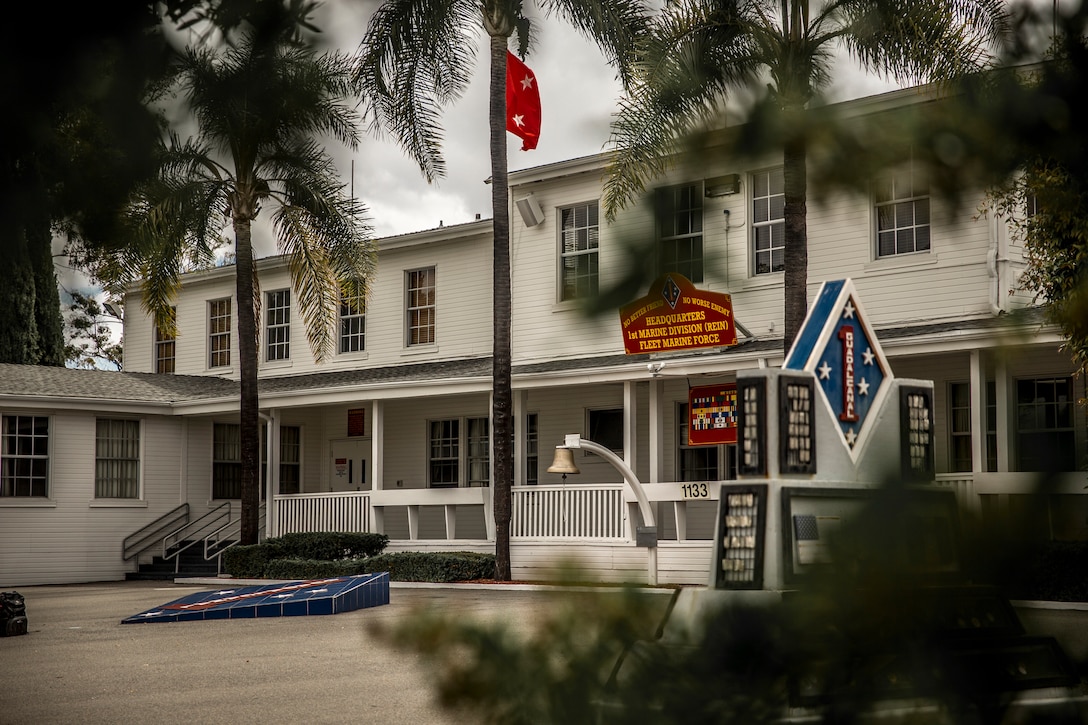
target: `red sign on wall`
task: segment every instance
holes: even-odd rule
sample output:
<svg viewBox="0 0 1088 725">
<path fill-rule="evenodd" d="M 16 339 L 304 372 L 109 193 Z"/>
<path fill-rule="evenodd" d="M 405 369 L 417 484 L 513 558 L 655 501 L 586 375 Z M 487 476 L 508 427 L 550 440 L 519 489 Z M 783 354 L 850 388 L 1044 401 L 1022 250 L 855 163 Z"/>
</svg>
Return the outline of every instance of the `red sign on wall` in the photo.
<svg viewBox="0 0 1088 725">
<path fill-rule="evenodd" d="M 708 445 L 728 443 L 737 443 L 737 389 L 735 383 L 712 386 L 697 386 L 689 389 L 688 445 Z"/>
<path fill-rule="evenodd" d="M 737 345 L 737 340 L 730 295 L 699 290 L 684 276 L 669 272 L 658 279 L 651 285 L 649 294 L 621 308 L 620 315 L 626 354 L 672 351 Z"/>
</svg>

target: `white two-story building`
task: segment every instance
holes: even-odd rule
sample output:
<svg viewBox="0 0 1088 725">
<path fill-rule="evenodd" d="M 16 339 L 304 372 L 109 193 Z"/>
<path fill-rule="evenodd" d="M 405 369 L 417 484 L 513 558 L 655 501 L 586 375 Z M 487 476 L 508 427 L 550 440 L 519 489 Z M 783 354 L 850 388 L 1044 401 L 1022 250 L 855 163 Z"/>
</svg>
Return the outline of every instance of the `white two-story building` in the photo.
<svg viewBox="0 0 1088 725">
<path fill-rule="evenodd" d="M 705 583 L 710 557 L 717 482 L 734 477 L 735 445 L 687 445 L 689 389 L 731 383 L 739 369 L 782 365 L 782 160 L 740 164 L 709 154 L 677 166 L 654 190 L 655 204 L 634 204 L 609 225 L 601 213 L 603 154 L 511 173 L 513 382 L 516 419 L 512 560 L 514 578 L 542 578 L 572 558 L 601 580 L 643 580 L 647 550 L 636 546 L 637 508 L 617 469 L 599 457 L 576 451 L 577 476 L 547 473 L 554 447 L 572 432 L 616 450 L 639 478 L 658 517 L 660 582 Z M 313 363 L 283 258 L 260 259 L 260 408 L 266 426 L 265 531 L 345 530 L 385 532 L 393 550 L 494 550 L 489 464 L 492 321 L 490 219 L 381 239 L 379 261 L 363 314 L 340 308 L 338 352 L 322 366 Z M 852 278 L 896 376 L 934 380 L 937 485 L 955 488 L 965 510 L 1058 539 L 1088 539 L 1085 454 L 1084 390 L 1055 331 L 1016 284 L 1025 261 L 1003 221 L 978 216 L 973 203 L 953 208 L 932 195 L 920 169 L 892 168 L 871 181 L 869 193 L 833 192 L 808 203 L 809 299 L 826 279 Z M 228 538 L 239 514 L 237 350 L 233 266 L 187 274 L 176 303 L 177 338 L 159 338 L 134 288 L 126 301 L 124 373 L 0 365 L 0 586 L 119 579 L 178 538 Z M 627 355 L 616 309 L 587 317 L 582 302 L 619 280 L 634 264 L 684 275 L 700 289 L 730 294 L 740 339 L 735 346 Z M 843 104 L 849 115 L 884 113 L 920 98 L 911 90 Z M 1064 471 L 1046 495 L 1032 494 L 1036 471 Z M 687 498 L 689 481 L 709 481 L 710 499 Z"/>
</svg>

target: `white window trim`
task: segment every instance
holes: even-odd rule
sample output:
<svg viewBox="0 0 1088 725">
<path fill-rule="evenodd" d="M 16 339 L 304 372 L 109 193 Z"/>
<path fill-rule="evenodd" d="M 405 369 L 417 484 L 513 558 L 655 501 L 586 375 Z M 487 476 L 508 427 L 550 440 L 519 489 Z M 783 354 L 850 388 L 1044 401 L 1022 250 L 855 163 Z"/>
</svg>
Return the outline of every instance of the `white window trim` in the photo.
<svg viewBox="0 0 1088 725">
<path fill-rule="evenodd" d="M 291 288 L 281 288 L 266 291 L 264 295 L 264 308 L 262 332 L 262 341 L 263 361 L 271 365 L 281 364 L 291 361 L 291 338 L 293 294 Z M 286 307 L 287 313 L 287 323 L 271 323 L 271 316 L 273 309 L 280 310 L 285 309 L 281 306 L 273 308 L 270 302 L 272 295 L 286 294 L 287 303 Z M 286 340 L 271 343 L 271 333 L 273 329 L 286 329 Z M 273 344 L 279 347 L 286 347 L 286 356 L 274 358 L 270 356 L 271 348 Z"/>
<path fill-rule="evenodd" d="M 145 458 L 146 428 L 144 419 L 120 416 L 95 416 L 97 439 L 97 420 L 116 420 L 133 421 L 138 424 L 138 433 L 139 437 L 137 469 L 137 494 L 135 498 L 129 497 L 121 498 L 99 497 L 95 496 L 91 501 L 100 503 L 119 502 L 124 506 L 126 501 L 135 505 L 141 502 L 146 506 L 145 487 Z M 95 490 L 97 493 L 97 475 L 94 482 Z M 97 451 L 95 457 L 95 463 L 97 467 Z"/>
<path fill-rule="evenodd" d="M 575 309 L 584 298 L 577 295 L 564 299 L 563 295 L 564 285 L 564 259 L 585 256 L 592 254 L 597 256 L 597 289 L 600 290 L 601 267 L 600 263 L 601 239 L 602 228 L 600 224 L 600 198 L 568 204 L 556 208 L 557 250 L 556 295 L 556 305 L 562 305 L 566 309 Z M 563 211 L 595 205 L 597 209 L 597 247 L 592 250 L 585 250 L 568 253 L 563 252 L 563 241 L 564 229 L 562 223 Z"/>
<path fill-rule="evenodd" d="M 883 175 L 890 174 L 894 175 L 897 170 L 909 169 L 913 180 L 915 174 L 923 175 L 927 172 L 916 165 L 913 153 L 910 158 L 901 164 L 882 170 L 874 175 L 870 183 L 871 255 L 871 262 L 886 262 L 890 260 L 923 259 L 934 254 L 934 196 L 927 182 L 928 193 L 900 198 L 896 197 L 887 202 L 877 202 L 877 180 Z M 925 225 L 929 231 L 929 248 L 922 250 L 884 255 L 880 255 L 880 228 L 878 207 L 907 202 L 916 202 L 921 199 L 929 200 L 929 220 Z M 917 229 L 919 225 L 914 225 L 910 228 Z"/>
<path fill-rule="evenodd" d="M 360 313 L 351 314 L 347 317 L 343 316 L 344 297 L 341 295 L 337 308 L 336 347 L 336 355 L 341 358 L 358 359 L 364 359 L 367 355 L 367 306 L 365 296 L 363 300 L 363 307 Z M 344 319 L 362 319 L 362 349 L 351 351 L 342 351 L 342 344 L 344 339 L 343 324 Z"/>
<path fill-rule="evenodd" d="M 699 238 L 702 256 L 700 261 L 701 273 L 701 279 L 688 279 L 697 285 L 704 283 L 707 277 L 706 260 L 706 201 L 701 201 L 699 209 L 701 216 L 700 231 L 683 234 L 662 235 L 662 219 L 658 214 L 661 210 L 660 196 L 655 200 L 654 219 L 655 245 L 655 264 L 659 275 L 666 272 L 661 263 L 663 243 Z M 700 179 L 692 181 L 685 181 L 673 184 L 667 184 L 656 188 L 654 194 L 658 195 L 687 187 L 693 187 L 695 195 L 699 200 L 704 200 L 704 182 Z M 669 214 L 673 219 L 676 214 L 676 204 L 670 200 L 669 207 Z"/>
<path fill-rule="evenodd" d="M 755 191 L 755 176 L 761 174 L 769 174 L 783 167 L 777 166 L 768 168 L 756 170 L 749 173 L 746 201 L 746 216 L 750 221 L 748 228 L 749 279 L 759 281 L 772 281 L 776 284 L 781 284 L 784 274 L 784 270 L 772 271 L 761 273 L 757 272 L 756 227 L 770 227 L 777 223 L 782 223 L 784 232 L 784 218 L 761 222 L 755 222 L 754 206 L 756 198 Z M 785 253 L 785 248 L 783 243 L 783 258 Z"/>
<path fill-rule="evenodd" d="M 437 350 L 437 343 L 438 337 L 437 333 L 438 323 L 437 317 L 438 265 L 424 265 L 403 270 L 403 279 L 404 289 L 402 310 L 403 318 L 403 343 L 404 351 L 432 351 Z M 410 314 L 413 309 L 427 309 L 423 307 L 411 308 L 409 304 L 411 292 L 410 281 L 410 274 L 417 272 L 425 271 L 429 270 L 433 273 L 434 291 L 434 304 L 429 306 L 433 311 L 434 325 L 433 338 L 431 342 L 411 343 L 411 337 Z"/>
<path fill-rule="evenodd" d="M 233 348 L 233 342 L 236 326 L 235 316 L 236 312 L 232 296 L 207 299 L 205 306 L 205 341 L 206 349 L 204 363 L 206 371 L 231 372 L 234 363 Z M 212 342 L 213 337 L 212 328 L 212 304 L 225 300 L 230 301 L 230 331 L 226 333 L 228 348 L 228 358 L 229 362 L 225 365 L 212 366 L 213 347 Z M 219 336 L 224 333 L 215 333 Z"/>
<path fill-rule="evenodd" d="M 173 373 L 161 373 L 164 374 L 177 374 L 177 368 L 178 353 L 177 344 L 177 334 L 172 338 L 159 340 L 159 332 L 152 315 L 150 319 L 152 330 L 152 370 L 157 373 L 159 366 L 159 345 L 168 342 L 172 342 L 174 346 L 174 352 L 173 357 L 174 365 L 174 369 Z M 177 310 L 176 306 L 170 306 L 174 316 L 175 328 L 177 324 Z"/>
<path fill-rule="evenodd" d="M 48 420 L 48 450 L 46 468 L 47 496 L 0 496 L 0 507 L 45 507 L 52 508 L 56 506 L 54 490 L 53 463 L 54 459 L 55 417 L 51 414 L 19 410 L 21 411 L 0 411 L 0 426 L 2 426 L 2 418 L 10 416 L 43 417 Z M 0 460 L 3 460 L 2 442 L 0 442 Z"/>
<path fill-rule="evenodd" d="M 469 476 L 470 472 L 469 459 L 469 420 L 488 420 L 488 486 L 491 486 L 491 467 L 493 463 L 492 448 L 493 436 L 492 425 L 489 417 L 486 413 L 482 415 L 468 415 L 428 418 L 426 422 L 424 463 L 425 469 L 423 478 L 427 489 L 443 489 L 468 488 L 470 483 Z M 457 482 L 455 486 L 434 486 L 430 478 L 431 452 L 431 427 L 433 423 L 441 423 L 448 421 L 458 421 L 457 445 L 458 449 L 457 472 Z"/>
</svg>

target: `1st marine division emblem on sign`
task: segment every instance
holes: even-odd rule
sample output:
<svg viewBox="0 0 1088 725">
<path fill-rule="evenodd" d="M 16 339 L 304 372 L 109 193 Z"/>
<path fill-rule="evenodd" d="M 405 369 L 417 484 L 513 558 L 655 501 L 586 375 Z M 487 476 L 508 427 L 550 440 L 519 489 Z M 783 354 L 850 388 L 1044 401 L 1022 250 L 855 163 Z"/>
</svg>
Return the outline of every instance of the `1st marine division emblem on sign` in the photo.
<svg viewBox="0 0 1088 725">
<path fill-rule="evenodd" d="M 869 413 L 878 410 L 890 386 L 885 384 L 893 378 L 891 369 L 860 305 L 852 281 L 848 279 L 824 282 L 794 343 L 783 367 L 787 369 L 814 371 L 825 399 L 838 421 L 842 439 L 855 461 L 867 438 Z"/>
</svg>

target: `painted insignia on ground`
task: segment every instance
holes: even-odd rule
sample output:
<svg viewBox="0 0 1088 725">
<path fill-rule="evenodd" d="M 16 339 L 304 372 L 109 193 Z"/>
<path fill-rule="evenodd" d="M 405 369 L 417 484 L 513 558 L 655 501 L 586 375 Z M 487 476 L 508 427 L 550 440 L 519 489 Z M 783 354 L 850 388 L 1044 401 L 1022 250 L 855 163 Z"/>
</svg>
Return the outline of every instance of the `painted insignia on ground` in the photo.
<svg viewBox="0 0 1088 725">
<path fill-rule="evenodd" d="M 218 619 L 242 619 L 335 614 L 389 604 L 389 576 L 387 572 L 381 573 L 241 587 L 193 593 L 168 603 L 122 620 L 122 624 L 213 620 Z"/>
<path fill-rule="evenodd" d="M 870 413 L 879 409 L 890 386 L 885 384 L 894 376 L 859 301 L 852 281 L 847 279 L 824 282 L 786 359 L 783 368 L 814 372 L 826 401 L 838 422 L 843 441 L 855 461 L 869 433 Z"/>
</svg>

